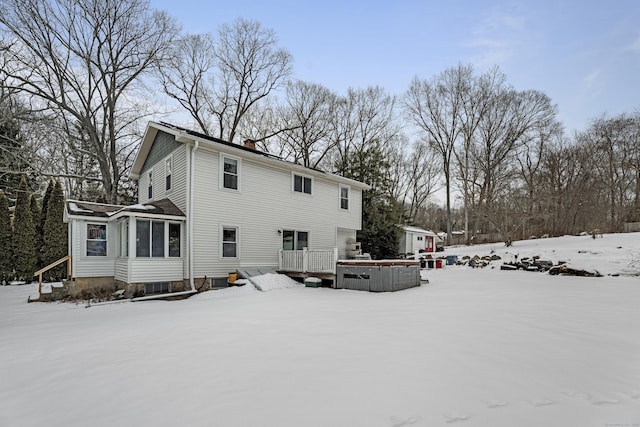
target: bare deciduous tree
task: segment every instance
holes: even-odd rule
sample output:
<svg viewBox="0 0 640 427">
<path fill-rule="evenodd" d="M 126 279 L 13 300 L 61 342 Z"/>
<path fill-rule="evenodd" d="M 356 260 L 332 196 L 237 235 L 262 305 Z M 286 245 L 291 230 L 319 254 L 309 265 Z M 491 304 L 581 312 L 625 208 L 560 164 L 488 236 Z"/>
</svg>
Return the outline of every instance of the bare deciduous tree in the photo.
<svg viewBox="0 0 640 427">
<path fill-rule="evenodd" d="M 430 80 L 420 80 L 417 76 L 412 80 L 404 99 L 404 106 L 408 117 L 421 131 L 426 139 L 432 147 L 441 157 L 445 184 L 447 219 L 447 235 L 450 241 L 452 229 L 451 216 L 452 161 L 456 144 L 462 132 L 462 113 L 464 106 L 464 97 L 467 86 L 467 73 L 464 67 L 450 68 Z"/>
<path fill-rule="evenodd" d="M 349 89 L 346 96 L 340 98 L 334 112 L 334 124 L 330 138 L 331 142 L 336 147 L 333 164 L 342 164 L 354 154 L 360 153 L 366 150 L 369 144 L 379 144 L 383 147 L 391 142 L 395 141 L 400 131 L 396 118 L 396 100 L 394 96 L 390 95 L 381 87 L 369 87 L 365 89 Z"/>
<path fill-rule="evenodd" d="M 431 195 L 438 189 L 438 180 L 441 170 L 440 160 L 436 153 L 427 146 L 426 142 L 419 142 L 414 145 L 411 153 L 405 161 L 404 167 L 407 191 L 404 199 L 408 201 L 409 209 L 407 216 L 411 222 L 417 217 L 419 210 L 426 207 L 426 203 Z"/>
<path fill-rule="evenodd" d="M 135 89 L 141 89 L 141 79 L 159 61 L 163 60 L 168 47 L 177 32 L 175 21 L 164 12 L 152 11 L 145 0 L 131 0 L 112 2 L 96 0 L 35 0 L 27 2 L 16 0 L 5 0 L 0 6 L 0 27 L 5 34 L 1 49 L 6 61 L 1 80 L 30 99 L 32 104 L 55 112 L 85 138 L 98 163 L 102 185 L 110 201 L 117 202 L 118 191 L 126 166 L 122 162 L 131 152 L 131 142 L 128 138 L 141 115 L 139 106 L 135 104 Z"/>
<path fill-rule="evenodd" d="M 316 169 L 335 146 L 335 142 L 330 142 L 329 137 L 333 124 L 332 119 L 336 102 L 336 96 L 326 88 L 317 84 L 296 81 L 287 85 L 285 96 L 285 105 L 281 110 L 281 115 L 283 122 L 283 130 L 278 137 L 293 162 Z"/>
<path fill-rule="evenodd" d="M 209 34 L 195 34 L 182 36 L 174 42 L 171 51 L 171 55 L 166 62 L 158 64 L 158 76 L 164 92 L 171 98 L 178 102 L 182 108 L 186 110 L 202 131 L 209 134 L 214 127 L 214 119 L 211 112 L 214 94 L 213 92 L 215 65 L 216 64 L 213 37 Z"/>
<path fill-rule="evenodd" d="M 187 35 L 174 45 L 171 67 L 160 67 L 159 71 L 165 92 L 184 107 L 204 133 L 232 142 L 236 139 L 244 118 L 257 104 L 275 90 L 281 87 L 292 72 L 292 57 L 286 50 L 277 47 L 277 38 L 274 31 L 263 27 L 259 22 L 238 18 L 231 24 L 221 24 L 215 39 L 210 35 Z"/>
</svg>

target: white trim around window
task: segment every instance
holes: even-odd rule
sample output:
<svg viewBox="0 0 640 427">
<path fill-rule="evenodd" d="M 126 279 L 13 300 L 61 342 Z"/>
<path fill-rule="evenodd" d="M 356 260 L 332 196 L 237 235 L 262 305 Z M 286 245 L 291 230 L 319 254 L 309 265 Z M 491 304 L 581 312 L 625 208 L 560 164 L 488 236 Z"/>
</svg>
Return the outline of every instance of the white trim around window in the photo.
<svg viewBox="0 0 640 427">
<path fill-rule="evenodd" d="M 219 172 L 219 189 L 221 190 L 234 192 L 235 191 L 241 191 L 242 159 L 240 158 L 220 153 Z"/>
<path fill-rule="evenodd" d="M 309 230 L 282 229 L 282 250 L 302 250 L 310 247 L 310 240 L 311 234 Z"/>
<path fill-rule="evenodd" d="M 238 226 L 228 225 L 220 225 L 220 248 L 219 259 L 232 260 L 240 258 L 240 229 Z"/>
<path fill-rule="evenodd" d="M 294 172 L 292 172 L 291 177 L 291 191 L 295 193 L 305 194 L 309 195 L 313 195 L 314 178 L 310 176 Z"/>
<path fill-rule="evenodd" d="M 182 241 L 183 227 L 182 222 L 166 220 L 145 218 L 135 218 L 136 235 L 135 248 L 135 258 L 140 259 L 148 258 L 155 259 L 178 258 L 182 257 Z"/>
<path fill-rule="evenodd" d="M 108 228 L 107 223 L 98 223 L 88 222 L 85 226 L 85 245 L 84 256 L 89 257 L 106 257 L 109 255 L 108 250 Z"/>
<path fill-rule="evenodd" d="M 351 208 L 351 187 L 344 185 L 339 185 L 339 209 L 342 211 L 349 211 Z"/>
</svg>

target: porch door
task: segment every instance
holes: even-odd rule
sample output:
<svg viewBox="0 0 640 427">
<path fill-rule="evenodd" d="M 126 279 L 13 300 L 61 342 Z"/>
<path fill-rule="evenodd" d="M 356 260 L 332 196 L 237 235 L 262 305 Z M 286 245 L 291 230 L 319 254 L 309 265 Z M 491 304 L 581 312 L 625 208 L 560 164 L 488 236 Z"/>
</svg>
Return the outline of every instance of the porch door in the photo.
<svg viewBox="0 0 640 427">
<path fill-rule="evenodd" d="M 308 248 L 309 244 L 309 232 L 303 231 L 287 230 L 283 230 L 283 250 L 301 250 L 306 247 Z"/>
</svg>

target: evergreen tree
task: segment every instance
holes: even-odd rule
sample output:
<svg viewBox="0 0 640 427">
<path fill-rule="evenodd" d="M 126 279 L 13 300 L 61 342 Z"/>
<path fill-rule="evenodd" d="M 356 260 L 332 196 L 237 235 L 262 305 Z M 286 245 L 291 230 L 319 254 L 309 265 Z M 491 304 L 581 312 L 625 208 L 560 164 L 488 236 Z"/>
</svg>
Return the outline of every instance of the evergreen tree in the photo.
<svg viewBox="0 0 640 427">
<path fill-rule="evenodd" d="M 362 230 L 358 232 L 358 238 L 362 243 L 362 248 L 364 252 L 368 253 L 375 259 L 395 258 L 398 254 L 398 250 L 400 229 L 398 226 L 402 221 L 402 216 L 403 210 L 401 204 L 392 198 L 375 189 L 363 191 L 363 219 Z"/>
<path fill-rule="evenodd" d="M 41 250 L 42 244 L 42 231 L 41 222 L 40 218 L 41 214 L 40 208 L 35 194 L 32 194 L 30 198 L 30 208 L 32 219 L 35 229 L 35 249 L 38 260 L 37 264 L 41 267 L 42 263 L 39 255 Z"/>
<path fill-rule="evenodd" d="M 43 231 L 43 239 L 42 256 L 43 266 L 48 265 L 67 255 L 68 255 L 68 230 L 67 225 L 63 222 L 64 204 L 64 197 L 60 182 L 56 181 L 55 185 L 49 199 L 46 213 L 47 215 Z M 58 280 L 66 277 L 66 265 L 63 263 L 48 272 L 47 278 Z"/>
<path fill-rule="evenodd" d="M 35 251 L 36 242 L 35 241 L 35 227 L 32 218 L 29 201 L 30 195 L 26 179 L 23 175 L 20 182 L 14 214 L 13 239 L 13 249 L 14 265 L 17 278 L 30 282 L 33 280 L 33 274 L 37 269 L 37 255 Z"/>
<path fill-rule="evenodd" d="M 7 198 L 2 190 L 0 190 L 0 285 L 13 279 L 13 264 L 12 255 L 13 251 L 12 242 L 12 233 L 8 202 Z"/>
<path fill-rule="evenodd" d="M 375 259 L 393 258 L 397 256 L 400 233 L 398 225 L 403 222 L 403 212 L 401 204 L 390 195 L 387 191 L 389 184 L 386 173 L 391 166 L 382 146 L 374 140 L 351 152 L 349 156 L 335 166 L 337 170 L 342 176 L 370 184 L 371 189 L 364 191 L 362 204 L 363 218 L 362 230 L 357 234 L 358 240 L 362 242 L 362 251 L 368 253 Z"/>
<path fill-rule="evenodd" d="M 53 190 L 55 183 L 53 179 L 51 179 L 48 184 L 42 201 L 40 217 L 40 229 L 42 233 L 44 229 L 44 224 L 47 216 L 47 212 L 49 199 Z"/>
</svg>

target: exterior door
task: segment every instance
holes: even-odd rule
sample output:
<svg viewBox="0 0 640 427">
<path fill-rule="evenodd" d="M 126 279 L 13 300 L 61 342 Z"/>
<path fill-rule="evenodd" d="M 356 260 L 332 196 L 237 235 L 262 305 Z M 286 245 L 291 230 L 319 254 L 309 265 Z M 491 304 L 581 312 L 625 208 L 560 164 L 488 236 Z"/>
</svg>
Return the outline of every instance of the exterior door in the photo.
<svg viewBox="0 0 640 427">
<path fill-rule="evenodd" d="M 426 246 L 426 248 L 425 248 L 427 252 L 434 252 L 434 240 L 433 236 L 425 236 Z"/>
</svg>

